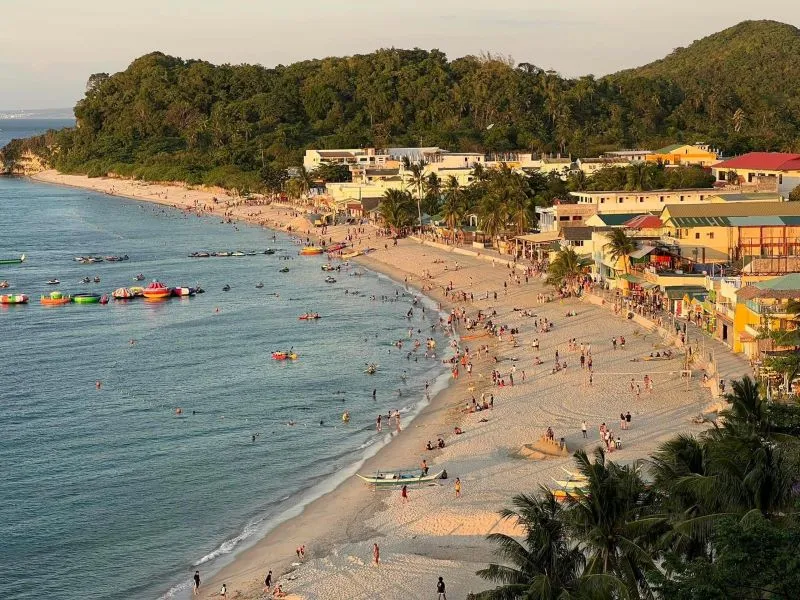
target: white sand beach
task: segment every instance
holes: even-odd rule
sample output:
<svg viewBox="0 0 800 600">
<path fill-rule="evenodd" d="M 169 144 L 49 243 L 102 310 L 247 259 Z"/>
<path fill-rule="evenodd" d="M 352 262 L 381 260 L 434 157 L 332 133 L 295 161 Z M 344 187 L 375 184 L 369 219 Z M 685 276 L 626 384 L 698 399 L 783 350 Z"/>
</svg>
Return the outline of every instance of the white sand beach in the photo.
<svg viewBox="0 0 800 600">
<path fill-rule="evenodd" d="M 330 493 L 309 504 L 300 515 L 283 523 L 204 583 L 202 597 L 214 597 L 224 581 L 232 598 L 265 598 L 262 581 L 268 569 L 292 599 L 433 599 L 439 575 L 446 581 L 449 597 L 458 599 L 492 586 L 474 574 L 493 559 L 493 547 L 484 537 L 491 532 L 513 533 L 513 524 L 501 521 L 497 513 L 517 494 L 534 492 L 573 467 L 570 455 L 539 459 L 526 446 L 536 443 L 550 426 L 557 440 L 563 437 L 570 454 L 581 447 L 591 452 L 599 443 L 598 426 L 604 422 L 622 439 L 622 448 L 610 454 L 611 460 L 628 462 L 643 458 L 676 433 L 700 430 L 691 420 L 711 402 L 711 394 L 701 384 L 698 364 L 693 379 L 681 378 L 682 357 L 659 361 L 640 360 L 670 343 L 662 333 L 613 314 L 607 305 L 572 298 L 539 304 L 538 294 L 550 293 L 538 277 L 515 283 L 506 264 L 449 252 L 404 238 L 394 247 L 367 227 L 360 242 L 378 249 L 358 261 L 418 290 L 425 284 L 427 295 L 441 302 L 444 309 L 463 308 L 472 319 L 480 309 L 498 323 L 519 330 L 516 347 L 507 335 L 501 340 L 478 329 L 463 333 L 462 346 L 472 350 L 472 377 L 462 370 L 457 381 L 433 399 L 421 414 L 361 468 L 367 474 L 381 467 L 417 466 L 424 457 L 434 471 L 445 467 L 449 477 L 434 485 L 409 489 L 409 503 L 402 503 L 399 491 L 374 491 L 354 477 Z M 308 222 L 288 207 L 240 205 L 221 193 L 108 179 L 95 179 L 44 172 L 34 179 L 151 201 L 282 228 L 292 222 L 294 231 L 312 231 Z M 580 351 L 568 348 L 573 337 L 577 344 L 591 345 L 593 379 L 579 364 Z M 494 395 L 494 409 L 471 413 L 463 409 L 482 393 Z M 443 293 L 449 283 L 455 291 L 474 295 L 474 301 L 452 303 Z M 425 443 L 442 436 L 447 443 L 443 450 L 425 451 Z M 326 237 L 341 241 L 348 229 L 341 225 L 328 230 Z M 543 317 L 555 323 L 551 332 L 539 334 L 535 327 Z M 620 431 L 619 414 L 631 411 L 631 430 Z M 492 385 L 491 371 L 498 368 L 507 386 Z M 556 350 L 567 369 L 551 373 Z M 305 544 L 306 556 L 298 567 L 294 548 Z M 613 349 L 611 337 L 625 336 L 625 349 Z M 380 546 L 381 562 L 377 567 L 372 562 L 373 543 Z M 455 498 L 454 481 L 457 476 L 463 484 L 462 498 Z M 588 422 L 588 439 L 582 439 L 581 421 Z M 645 390 L 644 375 L 653 380 L 653 392 Z M 475 357 L 476 348 L 488 344 L 489 352 Z M 455 425 L 463 429 L 461 436 L 453 433 Z M 514 386 L 507 385 L 513 368 Z M 538 338 L 539 350 L 531 345 Z"/>
</svg>

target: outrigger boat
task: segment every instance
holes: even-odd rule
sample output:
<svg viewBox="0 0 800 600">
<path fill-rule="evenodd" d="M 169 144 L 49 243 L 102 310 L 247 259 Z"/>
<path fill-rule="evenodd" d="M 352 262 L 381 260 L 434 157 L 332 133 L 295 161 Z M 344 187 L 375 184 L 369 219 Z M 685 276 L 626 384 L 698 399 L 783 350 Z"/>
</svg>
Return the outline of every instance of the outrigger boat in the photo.
<svg viewBox="0 0 800 600">
<path fill-rule="evenodd" d="M 577 499 L 582 495 L 588 482 L 585 475 L 578 473 L 573 473 L 561 467 L 569 477 L 568 480 L 554 480 L 556 486 L 549 488 L 553 496 L 559 501 L 563 501 L 569 498 Z"/>
<path fill-rule="evenodd" d="M 0 304 L 7 305 L 25 304 L 28 303 L 29 297 L 24 294 L 5 294 L 0 296 Z"/>
<path fill-rule="evenodd" d="M 25 261 L 27 255 L 23 254 L 18 258 L 10 259 L 0 259 L 0 265 L 19 264 L 20 264 Z"/>
<path fill-rule="evenodd" d="M 420 469 L 412 470 L 379 471 L 373 476 L 368 476 L 357 474 L 357 476 L 365 482 L 378 488 L 391 488 L 406 485 L 432 483 L 442 477 L 443 469 L 433 474 L 423 476 Z"/>
</svg>

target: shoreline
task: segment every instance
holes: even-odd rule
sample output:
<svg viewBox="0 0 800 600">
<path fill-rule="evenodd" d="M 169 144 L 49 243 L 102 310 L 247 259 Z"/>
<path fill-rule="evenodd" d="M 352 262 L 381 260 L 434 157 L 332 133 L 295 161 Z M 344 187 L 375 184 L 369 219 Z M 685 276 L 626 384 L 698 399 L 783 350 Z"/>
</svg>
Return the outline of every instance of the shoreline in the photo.
<svg viewBox="0 0 800 600">
<path fill-rule="evenodd" d="M 236 553 L 215 575 L 203 581 L 201 598 L 213 597 L 224 581 L 232 598 L 262 598 L 261 583 L 268 568 L 293 598 L 379 597 L 384 598 L 428 597 L 436 575 L 443 575 L 454 598 L 492 587 L 473 574 L 494 557 L 485 536 L 492 532 L 514 533 L 497 515 L 515 493 L 529 492 L 559 476 L 572 464 L 571 451 L 597 444 L 597 424 L 608 421 L 616 431 L 615 416 L 626 409 L 633 411 L 635 428 L 624 432 L 625 445 L 610 458 L 622 462 L 639 459 L 676 433 L 698 430 L 689 420 L 709 402 L 707 390 L 692 382 L 691 387 L 677 376 L 678 365 L 631 362 L 630 358 L 668 344 L 660 334 L 609 314 L 607 308 L 577 299 L 540 303 L 540 294 L 549 292 L 537 278 L 516 282 L 510 266 L 409 240 L 400 240 L 397 247 L 380 248 L 387 240 L 370 232 L 352 243 L 378 246 L 379 250 L 354 261 L 440 303 L 443 310 L 463 306 L 471 318 L 479 308 L 498 322 L 520 330 L 518 344 L 477 331 L 461 338 L 465 346 L 489 344 L 487 356 L 475 359 L 475 376 L 459 378 L 433 397 L 406 429 L 365 460 L 361 470 L 414 464 L 424 456 L 435 467 L 445 466 L 451 478 L 437 486 L 410 490 L 411 503 L 399 503 L 396 492 L 374 492 L 352 477 L 307 505 L 300 514 L 277 525 L 258 541 Z M 295 210 L 282 206 L 246 206 L 229 197 L 222 206 L 212 200 L 215 192 L 130 182 L 130 194 L 121 193 L 122 180 L 65 176 L 51 172 L 35 181 L 60 184 L 171 206 L 285 231 L 290 223 L 295 235 L 310 224 Z M 524 449 L 534 447 L 545 428 L 552 425 L 567 444 L 569 455 L 545 460 L 522 458 Z M 574 338 L 592 343 L 597 364 L 592 385 L 587 372 L 576 366 L 576 349 L 566 342 Z M 465 413 L 464 402 L 484 391 L 493 393 L 497 402 L 486 420 L 483 413 Z M 501 369 L 504 379 L 517 368 L 530 374 L 515 386 L 496 387 L 488 376 L 490 370 Z M 517 307 L 530 309 L 556 323 L 552 332 L 539 332 Z M 633 381 L 646 372 L 655 379 L 657 393 L 633 395 Z M 571 367 L 551 375 L 552 354 L 557 349 Z M 610 351 L 609 337 L 622 334 L 628 338 L 628 351 Z M 426 440 L 444 437 L 448 447 L 426 454 L 423 449 Z M 456 475 L 464 481 L 464 497 L 454 503 L 450 492 Z M 381 544 L 382 564 L 378 569 L 370 566 L 372 542 Z M 475 296 L 464 302 L 445 297 L 444 286 Z M 295 548 L 305 543 L 308 552 L 302 565 L 294 568 Z M 324 236 L 339 241 L 348 229 L 337 225 Z M 592 429 L 589 440 L 580 439 L 579 425 L 584 418 Z M 461 437 L 451 434 L 456 424 L 465 430 Z M 576 317 L 564 318 L 564 311 L 577 311 Z M 540 367 L 533 358 L 542 355 Z"/>
</svg>

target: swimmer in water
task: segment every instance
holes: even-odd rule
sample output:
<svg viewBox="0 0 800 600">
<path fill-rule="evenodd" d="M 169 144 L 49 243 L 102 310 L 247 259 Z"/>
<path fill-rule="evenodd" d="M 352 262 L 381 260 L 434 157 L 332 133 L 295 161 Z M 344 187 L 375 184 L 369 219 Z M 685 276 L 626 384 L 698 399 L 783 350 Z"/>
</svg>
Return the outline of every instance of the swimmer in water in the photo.
<svg viewBox="0 0 800 600">
<path fill-rule="evenodd" d="M 100 390 L 102 385 L 100 380 L 97 380 L 96 383 L 96 389 Z"/>
</svg>

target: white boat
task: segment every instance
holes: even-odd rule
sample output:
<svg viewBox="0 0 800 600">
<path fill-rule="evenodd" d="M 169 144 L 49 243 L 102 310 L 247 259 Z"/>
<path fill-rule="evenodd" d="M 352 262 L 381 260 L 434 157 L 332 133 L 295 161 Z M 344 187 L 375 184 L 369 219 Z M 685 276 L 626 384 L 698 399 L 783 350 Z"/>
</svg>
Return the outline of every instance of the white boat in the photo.
<svg viewBox="0 0 800 600">
<path fill-rule="evenodd" d="M 416 484 L 431 483 L 441 478 L 443 469 L 433 474 L 423 476 L 421 470 L 417 469 L 415 470 L 400 470 L 389 472 L 379 471 L 373 476 L 368 476 L 357 474 L 357 476 L 365 482 L 376 487 L 395 487 Z"/>
</svg>

